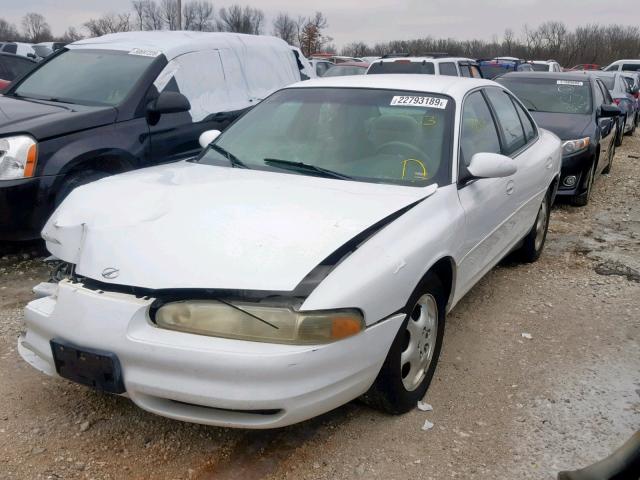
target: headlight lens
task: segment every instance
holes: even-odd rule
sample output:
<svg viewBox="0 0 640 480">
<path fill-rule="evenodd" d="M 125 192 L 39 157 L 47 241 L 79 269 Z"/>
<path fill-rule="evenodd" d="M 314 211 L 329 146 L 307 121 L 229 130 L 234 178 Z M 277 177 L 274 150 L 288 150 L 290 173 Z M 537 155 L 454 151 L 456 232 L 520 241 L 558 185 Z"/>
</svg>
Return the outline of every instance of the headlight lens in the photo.
<svg viewBox="0 0 640 480">
<path fill-rule="evenodd" d="M 563 148 L 563 155 L 568 156 L 566 155 L 571 155 L 582 151 L 588 148 L 590 141 L 589 136 L 584 138 L 578 139 L 565 141 L 562 146 Z"/>
<path fill-rule="evenodd" d="M 0 180 L 6 180 L 30 177 L 34 176 L 37 158 L 37 144 L 32 137 L 23 135 L 0 138 Z"/>
<path fill-rule="evenodd" d="M 305 312 L 298 312 L 287 307 L 265 306 L 253 303 L 234 302 L 233 306 L 213 300 L 198 300 L 168 303 L 162 306 L 155 312 L 155 323 L 162 328 L 203 335 L 260 342 L 303 345 L 330 343 L 356 334 L 365 329 L 364 319 L 358 310 L 349 309 L 329 311 Z"/>
</svg>

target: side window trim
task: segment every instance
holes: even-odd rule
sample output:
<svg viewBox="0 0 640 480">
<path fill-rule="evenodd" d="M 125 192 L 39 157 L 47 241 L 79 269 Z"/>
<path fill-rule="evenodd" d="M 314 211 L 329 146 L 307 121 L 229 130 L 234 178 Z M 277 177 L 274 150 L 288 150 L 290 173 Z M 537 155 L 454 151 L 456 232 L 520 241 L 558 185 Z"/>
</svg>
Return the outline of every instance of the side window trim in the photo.
<svg viewBox="0 0 640 480">
<path fill-rule="evenodd" d="M 462 152 L 462 141 L 464 108 L 469 98 L 475 93 L 480 93 L 488 109 L 491 116 L 501 150 L 503 149 L 501 134 L 497 124 L 495 115 L 486 95 L 485 91 L 485 87 L 479 87 L 466 93 L 461 103 L 460 110 L 460 119 L 458 131 L 458 139 L 456 165 L 456 178 L 452 179 L 454 183 L 458 184 L 460 189 L 460 179 L 463 172 L 467 172 L 467 167 L 464 163 Z"/>
</svg>

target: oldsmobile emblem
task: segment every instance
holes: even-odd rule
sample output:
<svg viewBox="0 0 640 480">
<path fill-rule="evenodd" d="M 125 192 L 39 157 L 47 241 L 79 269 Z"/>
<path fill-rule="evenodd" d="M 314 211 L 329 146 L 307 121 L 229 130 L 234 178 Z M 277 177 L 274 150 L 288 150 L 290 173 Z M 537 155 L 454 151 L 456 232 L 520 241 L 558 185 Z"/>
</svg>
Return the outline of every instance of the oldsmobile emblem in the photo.
<svg viewBox="0 0 640 480">
<path fill-rule="evenodd" d="M 107 279 L 114 279 L 118 277 L 119 275 L 119 269 L 111 267 L 107 267 L 109 268 L 105 268 L 102 272 L 102 276 Z"/>
</svg>

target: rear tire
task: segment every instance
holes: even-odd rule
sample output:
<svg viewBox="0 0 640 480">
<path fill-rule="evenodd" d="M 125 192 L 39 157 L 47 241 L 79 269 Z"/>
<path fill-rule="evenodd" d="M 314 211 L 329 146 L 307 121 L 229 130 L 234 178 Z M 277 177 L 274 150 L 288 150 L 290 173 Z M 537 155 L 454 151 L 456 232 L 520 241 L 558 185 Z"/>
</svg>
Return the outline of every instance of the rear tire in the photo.
<svg viewBox="0 0 640 480">
<path fill-rule="evenodd" d="M 540 256 L 543 250 L 547 235 L 550 215 L 550 201 L 551 191 L 547 191 L 541 203 L 534 225 L 524 239 L 523 243 L 518 252 L 518 256 L 521 261 L 527 263 L 535 262 Z"/>
<path fill-rule="evenodd" d="M 391 414 L 400 414 L 405 413 L 416 407 L 418 401 L 423 398 L 433 378 L 441 350 L 444 333 L 446 301 L 444 288 L 439 278 L 433 274 L 428 274 L 420 283 L 411 296 L 405 310 L 407 315 L 396 335 L 379 374 L 368 392 L 363 395 L 362 399 L 366 404 Z"/>
<path fill-rule="evenodd" d="M 94 170 L 88 170 L 84 171 L 80 171 L 70 176 L 63 183 L 57 193 L 55 203 L 56 207 L 62 203 L 62 202 L 75 188 L 92 182 L 111 175 L 110 173 Z"/>
</svg>

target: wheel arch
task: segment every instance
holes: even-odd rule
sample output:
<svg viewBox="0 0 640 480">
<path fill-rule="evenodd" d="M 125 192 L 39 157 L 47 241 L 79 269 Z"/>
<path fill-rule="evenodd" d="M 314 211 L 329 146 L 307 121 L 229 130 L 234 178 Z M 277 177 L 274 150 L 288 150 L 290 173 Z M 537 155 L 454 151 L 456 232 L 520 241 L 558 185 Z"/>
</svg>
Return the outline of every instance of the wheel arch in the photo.
<svg viewBox="0 0 640 480">
<path fill-rule="evenodd" d="M 446 256 L 439 259 L 430 266 L 418 283 L 418 285 L 423 282 L 428 275 L 433 274 L 437 276 L 441 282 L 445 291 L 446 303 L 446 312 L 451 309 L 454 296 L 457 272 L 457 266 L 455 260 L 450 256 Z"/>
</svg>

